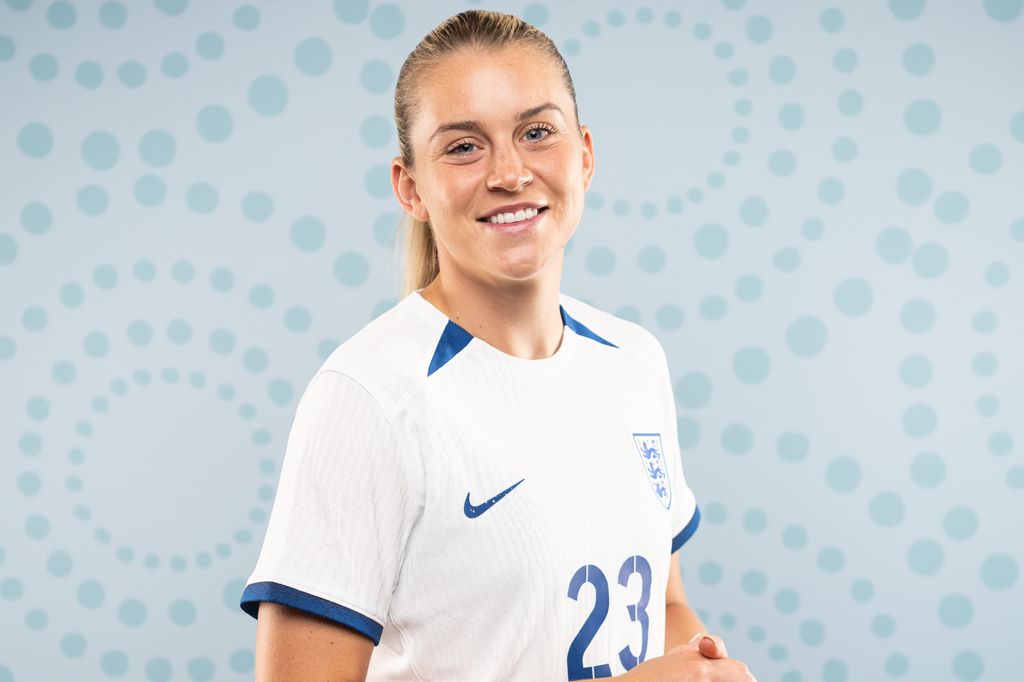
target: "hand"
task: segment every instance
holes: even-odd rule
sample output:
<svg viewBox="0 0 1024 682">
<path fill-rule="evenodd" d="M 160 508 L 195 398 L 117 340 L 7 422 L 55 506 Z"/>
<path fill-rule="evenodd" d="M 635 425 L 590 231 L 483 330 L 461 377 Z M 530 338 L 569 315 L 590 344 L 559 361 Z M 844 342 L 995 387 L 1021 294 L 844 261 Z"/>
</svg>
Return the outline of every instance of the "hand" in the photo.
<svg viewBox="0 0 1024 682">
<path fill-rule="evenodd" d="M 654 681 L 661 682 L 757 682 L 745 664 L 738 660 L 727 658 L 727 651 L 721 638 L 712 635 L 703 637 L 699 632 L 689 643 L 675 646 L 662 656 L 651 659 L 637 666 L 618 678 L 632 682 Z"/>
</svg>

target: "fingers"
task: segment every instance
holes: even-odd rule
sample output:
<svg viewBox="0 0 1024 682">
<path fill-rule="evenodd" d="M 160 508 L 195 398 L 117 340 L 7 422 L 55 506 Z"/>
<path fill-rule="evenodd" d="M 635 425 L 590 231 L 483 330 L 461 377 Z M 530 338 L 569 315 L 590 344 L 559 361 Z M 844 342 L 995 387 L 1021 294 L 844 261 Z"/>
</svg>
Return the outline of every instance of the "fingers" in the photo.
<svg viewBox="0 0 1024 682">
<path fill-rule="evenodd" d="M 705 635 L 700 639 L 698 649 L 702 655 L 708 658 L 728 658 L 728 653 L 723 640 L 719 637 L 714 635 Z"/>
</svg>

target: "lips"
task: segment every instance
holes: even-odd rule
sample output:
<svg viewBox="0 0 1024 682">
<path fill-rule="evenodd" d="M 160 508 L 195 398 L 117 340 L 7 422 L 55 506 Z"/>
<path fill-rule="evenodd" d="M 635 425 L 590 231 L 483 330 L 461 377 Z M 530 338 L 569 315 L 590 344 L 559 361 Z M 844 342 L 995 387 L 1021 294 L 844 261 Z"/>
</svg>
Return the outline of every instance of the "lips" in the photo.
<svg viewBox="0 0 1024 682">
<path fill-rule="evenodd" d="M 507 225 L 514 225 L 517 223 L 493 223 L 487 218 L 478 218 L 477 220 L 488 225 L 496 226 Z M 544 206 L 542 207 L 538 207 L 538 214 L 533 218 L 536 218 L 547 211 L 548 207 Z M 503 210 L 498 213 L 504 212 Z M 528 222 L 527 220 L 522 222 Z M 528 220 L 532 220 L 532 218 Z"/>
</svg>

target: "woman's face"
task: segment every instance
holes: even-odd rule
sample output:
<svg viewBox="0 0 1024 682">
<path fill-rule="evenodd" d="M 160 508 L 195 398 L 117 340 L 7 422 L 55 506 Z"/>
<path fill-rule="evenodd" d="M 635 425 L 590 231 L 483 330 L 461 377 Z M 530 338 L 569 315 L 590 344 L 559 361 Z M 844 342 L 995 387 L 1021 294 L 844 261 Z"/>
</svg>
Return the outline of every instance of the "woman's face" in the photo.
<svg viewBox="0 0 1024 682">
<path fill-rule="evenodd" d="M 399 156 L 393 161 L 392 180 L 395 192 L 406 211 L 419 220 L 430 221 L 438 247 L 439 262 L 442 273 L 475 279 L 494 286 L 541 276 L 560 277 L 564 247 L 577 228 L 584 206 L 584 196 L 594 172 L 593 145 L 588 127 L 575 128 L 573 106 L 556 64 L 536 50 L 512 47 L 493 50 L 470 48 L 449 56 L 421 79 L 418 90 L 420 108 L 410 130 L 415 168 L 405 169 Z M 547 207 L 529 229 L 515 231 L 496 229 L 480 219 L 503 205 L 529 202 Z M 533 109 L 524 119 L 517 116 Z"/>
</svg>

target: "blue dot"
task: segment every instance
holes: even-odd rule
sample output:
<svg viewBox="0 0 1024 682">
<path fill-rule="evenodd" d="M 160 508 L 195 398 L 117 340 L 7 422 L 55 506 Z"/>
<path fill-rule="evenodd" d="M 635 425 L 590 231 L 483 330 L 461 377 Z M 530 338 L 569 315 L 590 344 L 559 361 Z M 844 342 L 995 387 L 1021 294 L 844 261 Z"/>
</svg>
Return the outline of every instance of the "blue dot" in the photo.
<svg viewBox="0 0 1024 682">
<path fill-rule="evenodd" d="M 896 628 L 896 624 L 892 617 L 886 614 L 880 614 L 872 620 L 871 627 L 873 633 L 880 638 L 890 638 L 894 633 Z"/>
<path fill-rule="evenodd" d="M 720 224 L 710 223 L 704 225 L 697 230 L 694 237 L 693 242 L 694 247 L 698 254 L 705 258 L 713 259 L 721 257 L 725 252 L 729 242 L 728 233 Z"/>
<path fill-rule="evenodd" d="M 838 179 L 833 177 L 829 177 L 822 180 L 819 185 L 817 194 L 820 200 L 824 203 L 830 205 L 834 205 L 840 202 L 844 196 L 845 192 L 845 185 Z"/>
<path fill-rule="evenodd" d="M 830 33 L 837 33 L 844 27 L 845 19 L 843 12 L 837 8 L 833 7 L 825 10 L 820 17 L 820 24 L 824 30 Z"/>
<path fill-rule="evenodd" d="M 59 67 L 55 58 L 49 54 L 44 53 L 34 56 L 29 63 L 29 69 L 34 78 L 42 82 L 47 82 L 54 79 L 58 72 Z"/>
<path fill-rule="evenodd" d="M 903 20 L 911 20 L 917 18 L 923 11 L 925 4 L 925 0 L 889 0 L 889 8 L 892 14 L 897 18 Z"/>
<path fill-rule="evenodd" d="M 769 68 L 769 75 L 772 81 L 778 84 L 785 84 L 792 80 L 795 75 L 795 62 L 789 56 L 781 55 L 772 59 Z"/>
<path fill-rule="evenodd" d="M 394 75 L 390 66 L 386 62 L 375 59 L 367 62 L 363 67 L 361 71 L 360 79 L 363 86 L 369 93 L 378 94 L 388 91 L 392 86 Z"/>
<path fill-rule="evenodd" d="M 887 658 L 884 666 L 886 671 L 890 676 L 897 677 L 901 677 L 905 675 L 909 668 L 909 663 L 906 657 L 901 654 L 892 654 Z"/>
<path fill-rule="evenodd" d="M 943 523 L 944 530 L 950 539 L 961 541 L 969 539 L 974 536 L 978 526 L 978 521 L 977 514 L 970 508 L 961 506 L 951 509 L 944 518 Z"/>
<path fill-rule="evenodd" d="M 745 593 L 752 595 L 757 595 L 763 593 L 767 585 L 767 580 L 764 574 L 759 571 L 749 571 L 741 578 L 741 586 Z"/>
<path fill-rule="evenodd" d="M 981 566 L 981 577 L 983 582 L 988 588 L 998 591 L 1004 591 L 1012 587 L 1017 580 L 1019 572 L 1018 565 L 1014 558 L 1006 554 L 996 554 L 988 557 Z"/>
<path fill-rule="evenodd" d="M 249 220 L 253 222 L 263 222 L 269 218 L 273 212 L 274 203 L 271 196 L 263 192 L 257 191 L 247 193 L 243 198 L 242 205 L 243 215 Z"/>
<path fill-rule="evenodd" d="M 858 146 L 856 141 L 848 137 L 841 137 L 836 140 L 833 146 L 833 155 L 838 161 L 845 162 L 853 160 L 856 156 L 858 152 Z"/>
<path fill-rule="evenodd" d="M 50 574 L 55 577 L 64 577 L 70 573 L 73 563 L 71 555 L 67 552 L 62 550 L 56 550 L 49 555 L 47 559 L 47 569 Z"/>
<path fill-rule="evenodd" d="M 122 602 L 118 611 L 118 619 L 125 625 L 132 627 L 136 627 L 144 623 L 146 619 L 147 611 L 146 607 L 140 600 L 131 598 Z"/>
<path fill-rule="evenodd" d="M 334 7 L 335 13 L 342 22 L 352 24 L 359 23 L 365 19 L 369 11 L 370 0 L 334 0 Z"/>
<path fill-rule="evenodd" d="M 155 0 L 155 5 L 160 11 L 169 16 L 177 16 L 183 13 L 187 7 L 188 3 L 188 0 Z"/>
<path fill-rule="evenodd" d="M 127 16 L 126 7 L 122 2 L 110 1 L 103 3 L 100 7 L 98 16 L 101 24 L 106 28 L 114 30 L 119 29 L 126 23 Z"/>
<path fill-rule="evenodd" d="M 57 0 L 50 4 L 46 14 L 47 22 L 53 27 L 62 30 L 70 29 L 75 23 L 77 18 L 77 13 L 74 7 L 70 3 L 63 0 Z"/>
<path fill-rule="evenodd" d="M 835 573 L 841 570 L 845 564 L 845 556 L 841 549 L 832 546 L 828 546 L 821 549 L 818 555 L 818 566 L 824 571 L 830 573 Z"/>
<path fill-rule="evenodd" d="M 744 223 L 753 226 L 757 226 L 762 224 L 767 220 L 769 213 L 768 207 L 765 201 L 759 197 L 750 197 L 741 204 L 740 211 L 740 217 Z"/>
<path fill-rule="evenodd" d="M 944 551 L 938 543 L 929 539 L 922 539 L 913 543 L 908 552 L 907 559 L 909 567 L 916 573 L 923 575 L 933 575 L 941 569 L 944 562 Z"/>
<path fill-rule="evenodd" d="M 908 386 L 917 388 L 925 385 L 931 380 L 932 374 L 932 364 L 928 357 L 920 354 L 913 354 L 904 359 L 900 366 L 899 373 L 902 380 Z"/>
<path fill-rule="evenodd" d="M 97 131 L 85 137 L 81 146 L 81 153 L 86 164 L 97 170 L 108 170 L 115 165 L 119 157 L 119 146 L 117 141 L 111 134 L 104 131 Z"/>
<path fill-rule="evenodd" d="M 230 271 L 224 268 L 216 268 L 211 272 L 210 279 L 211 286 L 215 291 L 222 292 L 228 291 L 232 288 L 234 281 L 234 276 Z"/>
<path fill-rule="evenodd" d="M 247 91 L 247 99 L 253 110 L 264 116 L 275 116 L 279 114 L 285 109 L 288 99 L 287 89 L 283 81 L 275 76 L 269 75 L 264 75 L 255 79 L 250 85 Z"/>
<path fill-rule="evenodd" d="M 1024 6 L 1024 1 L 1020 0 L 984 0 L 984 7 L 986 12 L 991 19 L 1001 22 L 1010 22 L 1017 18 Z"/>
<path fill-rule="evenodd" d="M 806 546 L 808 539 L 808 532 L 801 526 L 795 524 L 786 527 L 782 532 L 781 539 L 784 546 L 792 550 L 799 550 Z"/>
<path fill-rule="evenodd" d="M 61 640 L 60 648 L 63 655 L 68 658 L 76 658 L 81 656 L 86 650 L 86 640 L 81 634 L 74 632 L 66 634 Z"/>
<path fill-rule="evenodd" d="M 844 280 L 837 286 L 834 298 L 837 308 L 846 315 L 859 316 L 867 312 L 871 307 L 873 300 L 873 290 L 864 278 L 855 277 Z"/>
<path fill-rule="evenodd" d="M 93 89 L 99 87 L 102 83 L 104 75 L 102 68 L 98 63 L 91 61 L 85 61 L 78 66 L 75 72 L 75 80 L 82 88 Z"/>
<path fill-rule="evenodd" d="M 942 275 L 947 269 L 949 262 L 949 256 L 945 247 L 933 242 L 920 245 L 915 251 L 912 259 L 914 271 L 920 276 L 931 279 Z"/>
<path fill-rule="evenodd" d="M 874 596 L 874 586 L 869 580 L 863 579 L 858 579 L 851 584 L 850 592 L 853 599 L 861 603 L 869 601 Z"/>
<path fill-rule="evenodd" d="M 759 509 L 752 509 L 745 512 L 742 521 L 744 527 L 748 532 L 755 533 L 760 533 L 767 527 L 767 518 L 765 512 Z"/>
<path fill-rule="evenodd" d="M 919 168 L 909 168 L 900 174 L 896 184 L 896 192 L 904 202 L 912 206 L 918 206 L 925 203 L 932 194 L 932 180 L 927 173 Z"/>
<path fill-rule="evenodd" d="M 901 523 L 905 515 L 905 503 L 900 495 L 890 490 L 876 495 L 869 501 L 869 513 L 873 520 L 880 525 L 886 527 L 892 527 Z"/>
<path fill-rule="evenodd" d="M 541 27 L 547 22 L 549 15 L 548 9 L 543 4 L 537 3 L 531 3 L 523 9 L 520 15 L 523 20 L 532 25 L 537 27 Z M 642 23 L 647 23 L 651 20 L 650 11 L 643 13 L 641 9 L 637 14 L 638 21 Z"/>
<path fill-rule="evenodd" d="M 733 356 L 733 369 L 737 377 L 746 384 L 758 384 L 765 380 L 770 371 L 771 363 L 769 355 L 761 347 L 750 346 L 739 349 Z"/>
<path fill-rule="evenodd" d="M 996 172 L 1002 166 L 1002 152 L 995 146 L 987 143 L 978 145 L 971 151 L 970 158 L 970 166 L 976 173 L 988 175 Z"/>
<path fill-rule="evenodd" d="M 196 119 L 197 130 L 202 138 L 211 143 L 222 142 L 230 136 L 233 130 L 233 119 L 229 111 L 221 105 L 214 104 L 203 107 L 198 113 Z"/>
<path fill-rule="evenodd" d="M 615 268 L 615 256 L 613 251 L 606 247 L 598 246 L 591 249 L 586 256 L 586 266 L 588 271 L 596 275 L 607 275 Z"/>
<path fill-rule="evenodd" d="M 771 37 L 773 30 L 772 23 L 769 18 L 763 15 L 755 15 L 748 19 L 746 25 L 746 31 L 749 38 L 754 44 L 762 44 L 768 41 Z"/>
<path fill-rule="evenodd" d="M 900 264 L 908 258 L 913 248 L 913 242 L 910 234 L 907 230 L 897 227 L 888 227 L 879 233 L 876 243 L 876 252 L 883 261 L 892 264 Z"/>
<path fill-rule="evenodd" d="M 768 163 L 769 169 L 775 176 L 784 177 L 791 175 L 795 171 L 796 163 L 796 157 L 790 150 L 778 150 L 769 157 Z"/>
<path fill-rule="evenodd" d="M 168 131 L 161 129 L 154 129 L 144 134 L 140 140 L 138 147 L 139 156 L 146 164 L 157 167 L 165 167 L 173 161 L 176 151 L 176 140 Z"/>
<path fill-rule="evenodd" d="M 86 185 L 79 190 L 76 196 L 76 202 L 79 209 L 82 213 L 91 216 L 97 216 L 103 213 L 109 205 L 108 195 L 104 189 L 96 185 Z"/>
<path fill-rule="evenodd" d="M 20 214 L 20 221 L 23 228 L 28 232 L 32 234 L 42 234 L 48 231 L 52 226 L 52 213 L 47 205 L 36 201 L 24 205 Z"/>
<path fill-rule="evenodd" d="M 722 567 L 716 561 L 710 560 L 701 564 L 698 570 L 698 578 L 703 584 L 710 585 L 716 585 L 721 582 L 724 573 Z"/>
<path fill-rule="evenodd" d="M 933 305 L 927 301 L 922 299 L 913 299 L 905 304 L 901 311 L 901 321 L 906 330 L 915 333 L 923 333 L 928 331 L 934 322 L 935 318 L 935 310 Z"/>
<path fill-rule="evenodd" d="M 794 590 L 786 588 L 777 592 L 774 598 L 774 603 L 777 609 L 783 613 L 793 613 L 798 609 L 800 600 L 798 595 Z"/>
<path fill-rule="evenodd" d="M 216 32 L 204 32 L 198 36 L 196 43 L 196 50 L 199 55 L 206 59 L 216 59 L 222 56 L 224 51 L 224 42 L 222 37 Z"/>
<path fill-rule="evenodd" d="M 101 657 L 101 668 L 108 676 L 115 677 L 121 676 L 127 671 L 129 662 L 125 653 L 119 650 L 111 650 L 104 653 Z"/>
<path fill-rule="evenodd" d="M 864 105 L 864 99 L 860 92 L 856 90 L 846 90 L 840 94 L 837 103 L 840 112 L 849 116 L 854 116 L 860 113 Z"/>
<path fill-rule="evenodd" d="M 836 70 L 842 73 L 850 73 L 855 69 L 858 63 L 858 57 L 856 52 L 849 48 L 843 48 L 836 52 L 833 58 L 833 65 Z"/>
<path fill-rule="evenodd" d="M 166 682 L 172 678 L 173 674 L 173 667 L 170 661 L 162 657 L 156 657 L 147 662 L 145 669 L 146 679 L 150 682 Z"/>
<path fill-rule="evenodd" d="M 164 199 L 166 195 L 166 184 L 160 177 L 150 174 L 140 176 L 136 182 L 133 189 L 133 195 L 140 204 L 147 206 L 155 206 L 160 204 Z"/>
<path fill-rule="evenodd" d="M 248 31 L 254 30 L 259 26 L 260 20 L 260 15 L 258 10 L 252 5 L 242 5 L 236 9 L 233 15 L 233 21 L 236 27 L 241 30 Z"/>
<path fill-rule="evenodd" d="M 53 147 L 53 136 L 49 128 L 41 123 L 33 122 L 23 126 L 18 135 L 18 147 L 27 156 L 38 159 L 47 156 Z"/>
<path fill-rule="evenodd" d="M 117 72 L 120 80 L 125 87 L 138 88 L 145 82 L 146 74 L 145 68 L 139 61 L 129 61 L 120 65 Z"/>
<path fill-rule="evenodd" d="M 973 651 L 967 650 L 958 653 L 954 658 L 952 664 L 952 668 L 958 679 L 965 681 L 971 681 L 980 679 L 984 668 L 984 663 L 981 657 Z"/>
<path fill-rule="evenodd" d="M 228 330 L 224 329 L 217 329 L 212 332 L 210 336 L 210 346 L 213 351 L 223 354 L 229 353 L 233 350 L 236 343 L 236 339 L 234 334 Z"/>
<path fill-rule="evenodd" d="M 937 197 L 934 207 L 935 215 L 943 222 L 947 224 L 954 224 L 962 222 L 967 216 L 969 209 L 969 200 L 962 192 L 956 191 L 946 191 Z"/>
<path fill-rule="evenodd" d="M 330 67 L 332 63 L 332 53 L 327 42 L 320 38 L 312 37 L 304 40 L 297 45 L 294 52 L 294 61 L 297 68 L 303 73 L 310 76 L 318 76 L 324 74 Z"/>
<path fill-rule="evenodd" d="M 86 580 L 80 584 L 77 590 L 77 597 L 80 604 L 85 608 L 94 609 L 98 608 L 105 601 L 105 591 L 101 584 L 95 580 Z"/>
<path fill-rule="evenodd" d="M 397 5 L 386 3 L 377 6 L 373 9 L 370 15 L 370 24 L 372 32 L 379 38 L 386 39 L 395 37 L 401 33 L 404 28 L 405 22 L 405 18 L 402 11 Z"/>
<path fill-rule="evenodd" d="M 171 603 L 168 613 L 172 623 L 176 625 L 183 626 L 191 625 L 194 621 L 196 617 L 196 607 L 192 602 L 186 599 L 178 599 Z"/>
<path fill-rule="evenodd" d="M 0 62 L 5 62 L 10 60 L 14 55 L 16 51 L 15 45 L 12 39 L 5 35 L 0 35 Z"/>
<path fill-rule="evenodd" d="M 299 249 L 308 252 L 314 252 L 320 249 L 324 244 L 326 235 L 326 229 L 323 223 L 316 216 L 303 216 L 293 222 L 290 231 L 291 242 Z"/>
<path fill-rule="evenodd" d="M 902 55 L 902 63 L 907 72 L 913 75 L 920 76 L 927 75 L 934 68 L 935 62 L 935 54 L 933 48 L 929 45 L 925 43 L 916 43 L 906 48 Z"/>
<path fill-rule="evenodd" d="M 657 273 L 665 268 L 667 257 L 665 252 L 660 246 L 654 245 L 650 245 L 642 249 L 638 254 L 637 260 L 639 268 L 643 271 L 650 274 Z"/>
<path fill-rule="evenodd" d="M 941 112 L 937 104 L 931 100 L 917 100 L 908 106 L 904 114 L 904 123 L 908 131 L 914 134 L 924 136 L 933 134 L 938 128 L 941 123 Z"/>
<path fill-rule="evenodd" d="M 186 202 L 189 208 L 197 213 L 208 213 L 213 211 L 216 207 L 219 201 L 219 197 L 216 189 L 207 183 L 203 182 L 198 182 L 189 186 L 186 193 Z"/>
<path fill-rule="evenodd" d="M 790 351 L 799 356 L 807 358 L 820 354 L 826 345 L 828 336 L 827 329 L 824 324 L 819 318 L 812 316 L 802 316 L 792 321 L 787 328 L 785 338 L 786 344 Z"/>
<path fill-rule="evenodd" d="M 188 662 L 187 667 L 190 679 L 200 682 L 205 682 L 213 678 L 214 672 L 214 665 L 208 658 L 202 657 L 192 659 Z"/>
<path fill-rule="evenodd" d="M 801 640 L 808 646 L 818 646 L 824 640 L 825 634 L 824 624 L 817 620 L 811 620 L 803 621 L 799 627 L 799 632 Z"/>
<path fill-rule="evenodd" d="M 776 445 L 777 454 L 783 460 L 787 462 L 796 462 L 804 460 L 809 452 L 809 439 L 803 434 L 792 432 L 787 432 L 780 436 Z"/>
<path fill-rule="evenodd" d="M 947 596 L 940 602 L 938 610 L 939 619 L 946 626 L 952 628 L 963 628 L 972 620 L 974 613 L 973 603 L 964 595 L 960 594 L 952 594 Z"/>
<path fill-rule="evenodd" d="M 374 114 L 366 118 L 363 122 L 360 128 L 360 135 L 363 141 L 368 145 L 375 148 L 380 148 L 386 146 L 390 140 L 392 131 L 392 124 L 389 120 L 382 116 Z"/>
<path fill-rule="evenodd" d="M 177 78 L 181 77 L 187 73 L 189 66 L 188 58 L 183 54 L 179 52 L 171 52 L 165 56 L 161 62 L 161 69 L 166 76 L 173 78 Z"/>
<path fill-rule="evenodd" d="M 860 464 L 853 456 L 843 455 L 832 460 L 826 468 L 826 480 L 830 487 L 837 491 L 846 492 L 854 490 L 859 484 L 862 477 Z"/>
</svg>

